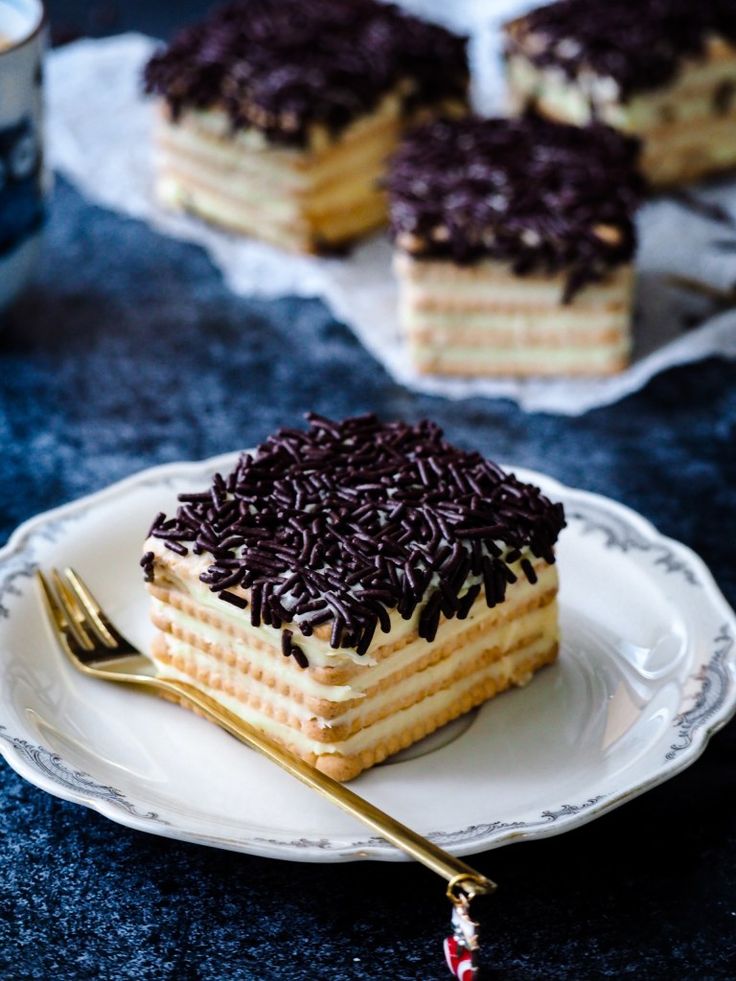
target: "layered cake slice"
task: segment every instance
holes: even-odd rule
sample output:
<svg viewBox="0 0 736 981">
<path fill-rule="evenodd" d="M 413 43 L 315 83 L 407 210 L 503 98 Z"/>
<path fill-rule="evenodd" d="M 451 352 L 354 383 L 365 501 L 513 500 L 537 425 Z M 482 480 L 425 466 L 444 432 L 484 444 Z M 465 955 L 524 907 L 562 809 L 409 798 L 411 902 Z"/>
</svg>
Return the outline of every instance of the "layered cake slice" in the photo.
<svg viewBox="0 0 736 981">
<path fill-rule="evenodd" d="M 181 495 L 175 516 L 157 515 L 142 556 L 156 632 L 152 655 L 163 675 L 186 680 L 305 760 L 339 780 L 350 779 L 512 685 L 525 685 L 536 670 L 554 660 L 558 651 L 556 541 L 564 522 L 562 506 L 480 456 L 451 446 L 434 423 L 381 423 L 372 415 L 335 422 L 311 414 L 309 430 L 283 429 L 241 459 L 229 476 L 215 475 L 208 489 Z"/>
<path fill-rule="evenodd" d="M 506 25 L 505 43 L 511 107 L 519 111 L 531 107 L 547 117 L 582 126 L 597 119 L 643 140 L 643 170 L 651 182 L 660 186 L 689 180 L 736 165 L 736 5 L 730 0 L 659 0 L 639 4 L 624 0 L 562 0 L 539 8 Z"/>
<path fill-rule="evenodd" d="M 166 205 L 193 212 L 217 224 L 287 248 L 308 252 L 330 251 L 385 223 L 387 203 L 378 183 L 385 160 L 406 125 L 431 115 L 465 112 L 468 72 L 464 39 L 375 0 L 249 0 L 219 8 L 202 23 L 181 32 L 166 49 L 154 55 L 144 71 L 147 90 L 161 97 L 157 129 L 158 195 Z"/>
<path fill-rule="evenodd" d="M 405 138 L 390 164 L 387 181 L 399 292 L 399 319 L 414 367 L 420 372 L 463 376 L 602 375 L 620 371 L 628 362 L 635 239 L 634 214 L 645 185 L 636 167 L 638 144 L 605 126 L 572 127 L 532 117 L 513 119 L 438 120 L 416 129 Z"/>
</svg>

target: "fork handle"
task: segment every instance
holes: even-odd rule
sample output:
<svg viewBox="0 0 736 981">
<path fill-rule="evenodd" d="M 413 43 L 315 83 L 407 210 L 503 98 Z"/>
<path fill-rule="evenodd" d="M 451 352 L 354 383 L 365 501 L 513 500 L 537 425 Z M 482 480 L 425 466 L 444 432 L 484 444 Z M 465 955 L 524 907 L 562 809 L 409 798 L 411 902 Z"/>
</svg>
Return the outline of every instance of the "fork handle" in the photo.
<svg viewBox="0 0 736 981">
<path fill-rule="evenodd" d="M 470 899 L 475 895 L 493 892 L 497 885 L 435 844 L 390 816 L 342 784 L 293 755 L 259 731 L 189 684 L 172 679 L 155 678 L 154 687 L 162 693 L 173 694 L 239 740 L 262 754 L 293 776 L 371 828 L 397 847 L 448 881 L 448 896 L 456 902 L 461 889 Z"/>
</svg>

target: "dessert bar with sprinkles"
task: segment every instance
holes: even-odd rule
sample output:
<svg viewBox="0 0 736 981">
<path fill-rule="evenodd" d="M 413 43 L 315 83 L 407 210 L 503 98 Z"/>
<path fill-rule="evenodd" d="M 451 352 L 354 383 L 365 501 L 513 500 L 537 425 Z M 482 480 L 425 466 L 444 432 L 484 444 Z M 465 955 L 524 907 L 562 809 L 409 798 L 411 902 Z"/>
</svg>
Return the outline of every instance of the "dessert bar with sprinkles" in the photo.
<svg viewBox="0 0 736 981">
<path fill-rule="evenodd" d="M 205 20 L 181 31 L 166 48 L 156 53 L 145 68 L 145 88 L 160 97 L 161 108 L 157 134 L 160 196 L 165 203 L 194 212 L 214 222 L 288 248 L 311 252 L 335 248 L 386 222 L 385 196 L 378 185 L 384 162 L 405 125 L 432 114 L 465 112 L 468 77 L 465 39 L 376 0 L 243 0 L 215 9 Z"/>
<path fill-rule="evenodd" d="M 597 119 L 643 140 L 643 170 L 653 183 L 665 185 L 689 180 L 736 165 L 736 5 L 730 0 L 652 0 L 639 5 L 628 0 L 561 0 L 538 8 L 505 25 L 505 49 L 510 106 L 519 112 L 530 107 L 549 118 L 580 125 Z"/>
<path fill-rule="evenodd" d="M 434 423 L 382 423 L 371 415 L 336 422 L 311 414 L 308 429 L 282 429 L 252 453 L 245 453 L 229 475 L 215 475 L 210 488 L 180 495 L 175 515 L 158 514 L 152 525 L 141 562 L 151 598 L 156 633 L 152 654 L 162 673 L 186 679 L 314 765 L 341 780 L 349 779 L 513 684 L 522 684 L 558 654 L 555 545 L 564 523 L 562 507 L 479 455 L 452 447 Z"/>
<path fill-rule="evenodd" d="M 485 119 L 472 117 L 434 121 L 408 133 L 390 162 L 387 180 L 396 269 L 400 290 L 400 320 L 414 363 L 420 372 L 465 375 L 604 374 L 624 368 L 628 355 L 633 256 L 636 244 L 634 216 L 646 185 L 637 168 L 639 144 L 598 123 L 580 129 L 534 117 Z"/>
</svg>

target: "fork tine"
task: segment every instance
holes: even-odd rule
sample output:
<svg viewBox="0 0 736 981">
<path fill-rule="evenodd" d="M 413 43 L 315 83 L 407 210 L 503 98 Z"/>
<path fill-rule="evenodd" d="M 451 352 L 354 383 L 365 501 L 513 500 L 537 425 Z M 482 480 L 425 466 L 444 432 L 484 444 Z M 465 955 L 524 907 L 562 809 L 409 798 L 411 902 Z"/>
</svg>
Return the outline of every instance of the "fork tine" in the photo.
<svg viewBox="0 0 736 981">
<path fill-rule="evenodd" d="M 65 582 L 87 615 L 87 621 L 101 641 L 110 649 L 114 649 L 122 645 L 120 636 L 104 614 L 100 606 L 86 585 L 76 572 L 70 566 L 64 570 Z"/>
<path fill-rule="evenodd" d="M 86 651 L 94 650 L 95 645 L 89 635 L 84 612 L 69 589 L 64 582 L 55 567 L 51 572 L 51 576 L 56 592 L 57 599 L 67 619 L 69 628 L 79 644 Z"/>
<path fill-rule="evenodd" d="M 60 603 L 47 579 L 40 570 L 36 570 L 36 579 L 40 587 L 44 607 L 49 621 L 55 634 L 69 656 L 74 659 L 79 655 L 79 642 L 64 607 Z"/>
<path fill-rule="evenodd" d="M 36 570 L 36 579 L 40 586 L 44 605 L 48 618 L 55 629 L 60 632 L 68 627 L 68 622 L 45 576 L 40 570 Z"/>
</svg>

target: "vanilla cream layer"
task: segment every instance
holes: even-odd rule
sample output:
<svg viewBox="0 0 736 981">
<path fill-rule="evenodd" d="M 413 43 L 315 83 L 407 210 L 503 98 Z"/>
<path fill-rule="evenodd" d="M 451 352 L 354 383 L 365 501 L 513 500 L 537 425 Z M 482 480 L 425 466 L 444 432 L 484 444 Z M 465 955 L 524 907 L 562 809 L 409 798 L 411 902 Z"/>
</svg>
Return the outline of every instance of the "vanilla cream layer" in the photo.
<svg viewBox="0 0 736 981">
<path fill-rule="evenodd" d="M 249 174 L 220 171 L 195 158 L 182 155 L 166 154 L 160 161 L 160 171 L 194 192 L 206 194 L 210 200 L 222 202 L 229 212 L 257 215 L 263 219 L 283 222 L 303 220 L 307 214 L 311 220 L 360 205 L 369 197 L 384 206 L 384 195 L 375 187 L 382 168 L 376 165 L 349 172 L 331 185 L 318 190 L 308 196 L 297 194 Z"/>
<path fill-rule="evenodd" d="M 506 344 L 548 343 L 554 345 L 579 342 L 583 346 L 604 333 L 622 334 L 628 330 L 630 311 L 617 313 L 589 312 L 586 317 L 560 306 L 546 311 L 502 310 L 498 312 L 470 310 L 464 311 L 417 310 L 409 304 L 402 304 L 400 312 L 401 323 L 408 332 L 419 335 L 432 334 L 439 342 L 452 344 L 458 341 L 477 339 L 481 343 L 497 341 Z"/>
<path fill-rule="evenodd" d="M 162 676 L 177 679 L 194 685 L 238 717 L 251 724 L 302 754 L 311 753 L 318 756 L 326 754 L 354 755 L 370 747 L 384 742 L 394 735 L 447 708 L 465 692 L 471 690 L 480 680 L 497 679 L 508 686 L 516 669 L 532 656 L 541 656 L 551 646 L 549 637 L 541 637 L 524 648 L 509 654 L 492 664 L 444 689 L 361 730 L 344 740 L 327 743 L 307 736 L 285 723 L 274 719 L 264 712 L 250 707 L 235 697 L 195 681 L 187 674 L 162 661 L 156 661 Z M 514 683 L 524 684 L 531 680 L 531 674 Z M 172 641 L 167 637 L 167 645 Z"/>
<path fill-rule="evenodd" d="M 189 157 L 199 161 L 218 173 L 232 177 L 240 174 L 255 179 L 264 189 L 302 196 L 311 196 L 343 179 L 356 169 L 381 171 L 386 156 L 394 147 L 399 131 L 394 119 L 376 114 L 354 125 L 341 142 L 319 154 L 270 146 L 254 152 L 238 133 L 233 134 L 228 130 L 221 132 L 205 124 L 211 113 L 192 118 L 186 116 L 178 123 L 161 122 L 156 137 L 158 148 L 164 159 L 177 160 L 181 157 Z"/>
<path fill-rule="evenodd" d="M 403 114 L 401 93 L 399 85 L 395 90 L 385 95 L 379 102 L 374 110 L 355 120 L 335 136 L 323 127 L 313 127 L 307 147 L 292 147 L 270 141 L 262 130 L 244 127 L 233 131 L 229 115 L 219 108 L 189 109 L 182 114 L 176 122 L 172 121 L 165 106 L 161 109 L 161 120 L 172 127 L 182 125 L 188 128 L 198 130 L 212 138 L 251 154 L 261 154 L 279 168 L 290 168 L 320 161 L 331 154 L 334 148 L 350 144 L 389 122 L 401 119 Z"/>
<path fill-rule="evenodd" d="M 167 549 L 161 539 L 149 537 L 144 544 L 144 552 L 153 552 L 157 565 L 156 579 L 160 578 L 161 567 L 165 569 L 167 579 L 199 605 L 222 621 L 233 625 L 244 635 L 262 643 L 264 639 L 281 655 L 281 630 L 262 623 L 257 627 L 251 626 L 249 609 L 240 610 L 224 602 L 198 579 L 214 561 L 208 554 L 179 556 Z M 294 640 L 307 656 L 310 666 L 325 667 L 353 664 L 364 668 L 381 663 L 383 650 L 403 643 L 404 657 L 410 658 L 420 649 L 426 650 L 427 641 L 416 636 L 422 604 L 410 619 L 404 620 L 396 610 L 389 610 L 390 630 L 387 634 L 377 630 L 368 652 L 360 656 L 354 648 L 333 649 L 329 644 L 330 628 L 316 629 L 310 637 L 301 636 L 296 626 L 288 625 L 295 630 Z M 482 591 L 465 621 L 451 619 L 440 623 L 435 643 L 439 643 L 452 636 L 452 631 L 467 629 L 472 618 L 494 617 L 513 609 L 513 604 L 525 605 L 534 597 L 557 587 L 557 569 L 534 557 L 528 549 L 524 549 L 518 562 L 510 566 L 518 580 L 508 587 L 505 601 L 490 610 L 485 604 Z M 524 558 L 531 562 L 539 580 L 533 585 L 528 582 L 520 565 Z M 481 577 L 468 576 L 461 596 L 472 586 L 481 582 Z M 393 661 L 395 651 L 387 658 Z M 377 676 L 371 671 L 371 680 Z M 175 610 L 177 619 L 181 614 Z"/>
<path fill-rule="evenodd" d="M 299 690 L 309 697 L 338 703 L 361 697 L 365 694 L 353 685 L 324 684 L 314 679 L 308 670 L 301 670 L 296 674 L 290 661 L 284 658 L 279 646 L 257 647 L 233 636 L 229 633 L 210 624 L 201 621 L 153 597 L 151 601 L 151 612 L 165 617 L 179 628 L 189 631 L 209 645 L 217 645 L 233 652 L 236 656 L 277 680 L 284 688 L 298 686 Z M 264 633 L 273 629 L 263 626 L 243 632 L 251 633 L 256 629 Z M 243 629 L 243 625 L 238 621 L 238 629 Z M 244 678 L 243 672 L 237 672 L 240 678 Z"/>
<path fill-rule="evenodd" d="M 266 210 L 245 207 L 211 189 L 193 185 L 169 174 L 159 176 L 156 186 L 157 198 L 165 205 L 175 210 L 189 211 L 214 224 L 233 231 L 263 239 L 283 248 L 311 252 L 318 246 L 352 240 L 382 225 L 386 217 L 386 207 L 382 196 L 372 194 L 353 206 L 343 208 L 330 215 L 320 217 L 318 221 L 309 221 L 307 217 L 287 221 L 270 216 Z"/>
<path fill-rule="evenodd" d="M 460 265 L 447 260 L 414 258 L 405 252 L 397 251 L 394 256 L 394 269 L 401 285 L 402 292 L 415 306 L 430 307 L 435 304 L 444 308 L 458 306 L 468 309 L 475 307 L 514 306 L 522 308 L 531 307 L 543 309 L 559 305 L 566 282 L 566 273 L 516 275 L 509 263 L 491 259 L 483 260 L 466 265 Z M 611 269 L 602 280 L 586 284 L 575 295 L 573 302 L 566 307 L 571 311 L 604 309 L 627 301 L 633 285 L 634 272 L 632 264 L 624 264 Z"/>
<path fill-rule="evenodd" d="M 567 282 L 564 274 L 521 277 L 514 274 L 508 263 L 488 259 L 466 267 L 442 260 L 414 259 L 399 251 L 395 256 L 394 263 L 399 282 L 399 322 L 416 345 L 428 347 L 483 346 L 518 348 L 548 344 L 555 348 L 626 343 L 629 334 L 634 270 L 628 265 L 612 269 L 603 281 L 586 285 L 567 305 L 560 302 Z"/>
<path fill-rule="evenodd" d="M 279 649 L 257 647 L 210 624 L 203 623 L 169 605 L 153 599 L 152 610 L 180 629 L 189 631 L 207 646 L 216 645 L 232 652 L 246 664 L 256 668 L 255 674 L 269 680 L 262 682 L 236 665 L 230 666 L 203 651 L 202 655 L 214 669 L 235 684 L 246 684 L 255 691 L 263 689 L 267 697 L 273 696 L 275 687 L 326 701 L 331 704 L 359 699 L 374 707 L 378 693 L 372 691 L 386 679 L 405 672 L 424 658 L 431 647 L 448 647 L 448 653 L 442 660 L 392 685 L 386 694 L 393 699 L 400 693 L 425 684 L 427 680 L 452 674 L 487 650 L 510 651 L 523 639 L 542 631 L 556 637 L 557 611 L 553 597 L 546 605 L 515 614 L 525 606 L 526 592 L 524 598 L 515 597 L 512 603 L 505 603 L 493 610 L 502 611 L 506 621 L 495 624 L 492 612 L 475 606 L 466 620 L 446 620 L 431 646 L 421 638 L 401 648 L 380 662 L 367 667 L 346 685 L 324 684 L 314 679 L 308 670 L 293 671 Z M 554 575 L 546 575 L 545 581 L 535 586 L 540 595 L 555 590 L 557 583 Z M 340 723 L 353 719 L 355 712 L 343 712 L 339 717 Z M 303 707 L 301 714 L 306 718 L 317 718 L 318 714 Z M 477 629 L 485 620 L 488 624 L 479 635 Z"/>
<path fill-rule="evenodd" d="M 582 70 L 573 80 L 557 67 L 538 68 L 521 53 L 512 53 L 507 62 L 508 79 L 514 108 L 518 110 L 531 98 L 543 113 L 580 125 L 587 125 L 592 119 L 591 102 L 598 119 L 614 127 L 636 135 L 647 136 L 651 130 L 672 120 L 692 122 L 714 114 L 712 95 L 720 84 L 736 80 L 736 49 L 718 39 L 712 39 L 706 59 L 684 61 L 677 78 L 656 90 L 636 95 L 621 103 L 619 87 L 614 79 L 597 76 Z"/>
<path fill-rule="evenodd" d="M 294 699 L 255 679 L 205 653 L 200 649 L 167 634 L 166 641 L 171 654 L 183 656 L 196 670 L 218 678 L 220 684 L 245 689 L 249 700 L 272 717 L 288 720 L 289 724 L 314 721 L 322 729 L 327 731 L 335 727 L 363 728 L 360 721 L 370 715 L 386 715 L 392 705 L 417 701 L 422 692 L 447 687 L 456 675 L 470 674 L 472 666 L 485 651 L 497 649 L 501 656 L 540 638 L 546 639 L 546 650 L 557 642 L 557 612 L 555 602 L 530 612 L 466 645 L 438 663 L 416 672 L 385 690 L 377 692 L 364 699 L 360 705 L 331 718 L 321 717 Z"/>
<path fill-rule="evenodd" d="M 525 348 L 514 348 L 466 346 L 434 346 L 411 341 L 413 357 L 423 366 L 441 373 L 444 367 L 451 371 L 458 366 L 472 365 L 475 370 L 485 369 L 492 376 L 495 369 L 504 369 L 522 372 L 533 368 L 535 373 L 563 373 L 567 371 L 604 371 L 609 368 L 611 361 L 628 358 L 630 342 L 623 341 L 599 346 L 574 346 L 561 348 L 549 345 L 537 345 Z"/>
<path fill-rule="evenodd" d="M 280 208 L 283 216 L 298 215 L 305 209 L 315 213 L 326 212 L 348 205 L 375 188 L 387 157 L 394 148 L 398 135 L 398 127 L 390 122 L 371 128 L 318 157 L 301 154 L 284 157 L 279 149 L 268 153 L 250 151 L 237 143 L 236 138 L 218 140 L 183 120 L 178 124 L 164 123 L 158 135 L 159 169 L 179 175 L 179 179 L 209 187 L 236 201 L 258 207 Z"/>
</svg>

